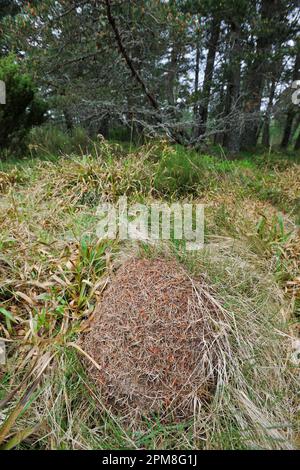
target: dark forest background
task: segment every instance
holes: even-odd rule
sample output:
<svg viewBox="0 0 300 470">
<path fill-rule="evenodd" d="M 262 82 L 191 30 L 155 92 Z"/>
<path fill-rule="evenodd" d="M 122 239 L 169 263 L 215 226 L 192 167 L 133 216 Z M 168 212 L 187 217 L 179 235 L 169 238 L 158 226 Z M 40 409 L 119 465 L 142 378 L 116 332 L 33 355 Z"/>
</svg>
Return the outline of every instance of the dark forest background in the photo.
<svg viewBox="0 0 300 470">
<path fill-rule="evenodd" d="M 258 146 L 269 147 L 279 145 L 283 148 L 300 148 L 300 109 L 292 95 L 297 99 L 297 89 L 291 85 L 300 78 L 299 2 L 286 0 L 133 0 L 129 1 L 103 0 L 56 0 L 36 1 L 0 0 L 0 77 L 7 85 L 7 106 L 0 109 L 0 146 L 2 150 L 13 147 L 14 151 L 23 141 L 29 129 L 46 121 L 62 131 L 79 133 L 94 137 L 100 134 L 106 138 L 141 142 L 152 136 L 164 137 L 174 142 L 193 147 L 216 144 L 226 148 L 229 155 L 252 150 Z"/>
</svg>

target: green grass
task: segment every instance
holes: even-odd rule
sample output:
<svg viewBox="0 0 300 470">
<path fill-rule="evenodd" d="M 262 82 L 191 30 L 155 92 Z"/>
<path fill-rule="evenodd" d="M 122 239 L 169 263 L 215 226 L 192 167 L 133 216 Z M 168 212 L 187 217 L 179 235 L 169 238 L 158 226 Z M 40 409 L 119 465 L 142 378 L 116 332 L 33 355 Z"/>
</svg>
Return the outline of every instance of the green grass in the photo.
<svg viewBox="0 0 300 470">
<path fill-rule="evenodd" d="M 59 135 L 52 148 L 45 138 L 52 139 L 44 130 L 44 152 L 37 148 L 30 158 L 3 162 L 0 168 L 0 304 L 0 335 L 8 340 L 9 361 L 6 368 L 0 372 L 0 395 L 1 401 L 0 436 L 1 446 L 22 449 L 122 449 L 135 448 L 158 449 L 231 449 L 296 447 L 299 425 L 294 415 L 296 390 L 294 366 L 289 362 L 290 340 L 299 317 L 299 290 L 288 287 L 299 275 L 299 207 L 300 167 L 296 157 L 275 153 L 243 156 L 234 162 L 212 155 L 205 155 L 163 142 L 154 142 L 129 149 L 115 142 L 88 142 L 89 152 L 72 153 L 79 147 L 65 148 L 64 135 Z M 202 275 L 226 310 L 226 323 L 229 331 L 226 346 L 231 353 L 227 358 L 226 375 L 219 395 L 209 409 L 193 422 L 164 424 L 157 416 L 133 425 L 107 408 L 82 367 L 82 352 L 75 347 L 78 336 L 88 325 L 97 299 L 104 290 L 108 276 L 122 255 L 133 252 L 141 256 L 155 257 L 164 255 L 177 258 L 193 276 Z M 95 234 L 97 205 L 103 200 L 114 202 L 125 193 L 130 202 L 188 201 L 205 203 L 205 250 L 198 252 L 187 252 L 183 244 L 175 240 L 156 246 L 115 241 L 99 242 Z"/>
</svg>

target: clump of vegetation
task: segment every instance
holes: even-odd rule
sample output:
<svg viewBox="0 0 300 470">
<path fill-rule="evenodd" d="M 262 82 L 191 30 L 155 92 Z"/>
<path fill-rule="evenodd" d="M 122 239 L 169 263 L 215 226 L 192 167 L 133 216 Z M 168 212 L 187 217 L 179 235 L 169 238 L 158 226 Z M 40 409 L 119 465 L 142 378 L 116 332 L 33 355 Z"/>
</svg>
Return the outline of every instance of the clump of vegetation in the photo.
<svg viewBox="0 0 300 470">
<path fill-rule="evenodd" d="M 65 132 L 50 124 L 46 124 L 42 126 L 33 128 L 28 136 L 27 142 L 29 151 L 32 157 L 47 158 L 52 158 L 59 155 L 87 154 L 94 150 L 96 143 L 90 139 L 85 129 L 78 127 L 74 128 L 69 132 Z"/>
<path fill-rule="evenodd" d="M 140 259 L 132 258 L 119 268 L 110 283 L 101 302 L 96 308 L 95 317 L 90 330 L 82 339 L 83 349 L 93 358 L 92 369 L 87 362 L 90 378 L 95 381 L 103 401 L 109 406 L 113 403 L 116 410 L 120 410 L 129 419 L 158 417 L 162 422 L 169 423 L 192 419 L 195 412 L 195 402 L 205 403 L 210 401 L 219 377 L 219 372 L 215 350 L 219 340 L 210 326 L 210 315 L 216 322 L 221 313 L 206 292 L 207 287 L 203 281 L 193 282 L 179 264 L 166 258 L 158 259 Z"/>
<path fill-rule="evenodd" d="M 29 131 L 33 126 L 41 124 L 45 119 L 45 115 L 47 108 L 46 102 L 39 98 L 37 94 L 37 90 L 30 76 L 22 71 L 21 67 L 13 56 L 9 56 L 0 59 L 0 79 L 5 83 L 6 89 L 6 104 L 0 107 L 0 149 L 13 150 L 15 154 L 21 154 L 24 149 L 24 140 Z"/>
</svg>

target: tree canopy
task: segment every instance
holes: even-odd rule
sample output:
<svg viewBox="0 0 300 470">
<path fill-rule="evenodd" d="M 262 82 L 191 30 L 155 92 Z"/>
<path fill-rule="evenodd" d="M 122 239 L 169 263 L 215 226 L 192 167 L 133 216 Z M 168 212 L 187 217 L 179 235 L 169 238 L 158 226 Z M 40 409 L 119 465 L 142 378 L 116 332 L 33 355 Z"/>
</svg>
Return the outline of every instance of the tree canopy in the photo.
<svg viewBox="0 0 300 470">
<path fill-rule="evenodd" d="M 36 96 L 36 90 L 31 78 L 28 74 L 23 74 L 13 56 L 9 56 L 4 58 L 0 59 L 0 80 L 4 82 L 6 86 L 6 104 L 0 108 L 0 148 L 11 148 L 22 145 L 24 138 L 31 127 L 41 124 L 44 120 L 47 107 L 46 102 Z"/>
<path fill-rule="evenodd" d="M 135 0 L 131 1 L 103 0 L 49 0 L 45 1 L 2 2 L 1 27 L 3 32 L 0 43 L 2 55 L 13 52 L 32 75 L 50 106 L 52 118 L 70 129 L 78 124 L 92 133 L 99 133 L 107 137 L 113 128 L 136 137 L 150 135 L 163 135 L 176 142 L 196 146 L 208 141 L 223 145 L 233 154 L 253 148 L 259 143 L 268 147 L 270 143 L 270 127 L 275 118 L 280 123 L 283 148 L 296 139 L 299 126 L 299 108 L 291 102 L 291 83 L 299 78 L 299 8 L 297 0 L 195 0 Z"/>
</svg>

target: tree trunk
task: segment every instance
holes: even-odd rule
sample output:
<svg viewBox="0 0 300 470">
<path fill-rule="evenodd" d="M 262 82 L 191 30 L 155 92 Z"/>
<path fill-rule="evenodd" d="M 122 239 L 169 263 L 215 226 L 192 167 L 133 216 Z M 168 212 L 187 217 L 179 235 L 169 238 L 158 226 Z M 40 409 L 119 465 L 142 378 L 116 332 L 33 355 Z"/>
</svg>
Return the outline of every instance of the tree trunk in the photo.
<svg viewBox="0 0 300 470">
<path fill-rule="evenodd" d="M 68 131 L 72 131 L 74 127 L 72 115 L 71 114 L 67 108 L 64 108 L 63 111 L 66 127 Z"/>
<path fill-rule="evenodd" d="M 257 45 L 255 57 L 252 63 L 249 67 L 246 80 L 248 98 L 246 101 L 244 108 L 246 119 L 244 130 L 242 136 L 242 145 L 243 149 L 248 150 L 256 146 L 259 133 L 260 121 L 260 112 L 261 104 L 266 72 L 268 68 L 268 64 L 267 55 L 274 40 L 272 32 L 266 33 L 270 28 L 270 24 L 275 11 L 276 11 L 277 0 L 263 0 L 261 7 L 261 24 L 264 26 L 260 35 L 257 40 Z"/>
<path fill-rule="evenodd" d="M 300 150 L 300 129 L 298 135 L 298 136 L 295 142 L 294 149 L 296 151 Z"/>
<path fill-rule="evenodd" d="M 199 112 L 199 107 L 197 103 L 198 97 L 199 85 L 199 81 L 200 61 L 200 42 L 199 38 L 197 38 L 196 51 L 195 70 L 194 83 L 194 87 L 195 103 L 193 109 L 194 123 L 197 120 Z M 194 126 L 194 136 L 197 137 L 198 129 L 198 125 Z"/>
<path fill-rule="evenodd" d="M 269 148 L 270 146 L 270 128 L 271 114 L 272 112 L 275 93 L 276 87 L 277 77 L 273 76 L 270 90 L 269 99 L 265 115 L 263 127 L 262 143 L 265 147 Z"/>
<path fill-rule="evenodd" d="M 175 121 L 179 120 L 177 116 L 176 109 L 176 91 L 178 68 L 179 56 L 180 50 L 179 52 L 179 47 L 175 39 L 172 45 L 170 56 L 170 60 L 168 64 L 168 70 L 166 75 L 165 84 L 165 89 L 166 99 L 169 107 L 168 112 L 168 116 L 171 121 Z"/>
<path fill-rule="evenodd" d="M 240 129 L 238 121 L 239 107 L 240 83 L 240 23 L 237 21 L 232 21 L 231 26 L 230 39 L 231 45 L 229 67 L 229 71 L 227 93 L 225 107 L 226 130 L 224 138 L 224 144 L 227 148 L 230 154 L 234 155 L 238 153 L 240 149 Z"/>
<path fill-rule="evenodd" d="M 292 129 L 295 113 L 295 112 L 292 108 L 288 111 L 287 115 L 283 136 L 281 143 L 281 148 L 285 149 L 288 147 L 290 139 Z"/>
<path fill-rule="evenodd" d="M 294 118 L 296 114 L 296 106 L 292 104 L 291 104 L 287 113 L 287 115 L 283 136 L 281 143 L 281 148 L 285 149 L 288 147 L 292 131 L 293 124 Z M 299 79 L 300 73 L 300 48 L 299 46 L 295 61 L 295 63 L 292 80 L 295 81 Z"/>
<path fill-rule="evenodd" d="M 214 66 L 220 32 L 220 27 L 221 23 L 219 18 L 214 18 L 211 27 L 209 44 L 203 85 L 202 102 L 200 106 L 199 113 L 199 124 L 198 137 L 203 137 L 206 131 L 206 127 L 208 116 L 208 110 L 211 91 L 212 77 L 213 76 Z"/>
<path fill-rule="evenodd" d="M 225 107 L 224 103 L 225 97 L 224 83 L 222 80 L 219 96 L 218 103 L 216 107 L 216 112 L 217 126 L 216 131 L 214 134 L 213 141 L 215 145 L 222 145 L 224 140 L 224 133 L 223 133 L 221 128 L 217 128 L 222 126 L 222 122 L 224 115 L 224 111 Z"/>
</svg>

